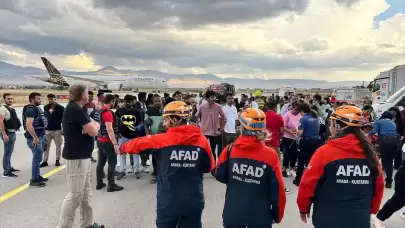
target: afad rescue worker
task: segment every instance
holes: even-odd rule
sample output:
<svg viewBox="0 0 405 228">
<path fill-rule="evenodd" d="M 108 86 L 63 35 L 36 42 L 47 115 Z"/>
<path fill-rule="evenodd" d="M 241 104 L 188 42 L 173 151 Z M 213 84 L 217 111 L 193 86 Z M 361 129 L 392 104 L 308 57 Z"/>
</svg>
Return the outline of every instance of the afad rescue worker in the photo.
<svg viewBox="0 0 405 228">
<path fill-rule="evenodd" d="M 297 201 L 301 216 L 302 221 L 306 223 L 310 215 L 311 204 L 314 204 L 312 220 L 315 228 L 370 228 L 370 215 L 378 212 L 382 199 L 384 187 L 384 182 L 381 168 L 376 153 L 373 148 L 365 133 L 361 131 L 362 121 L 362 113 L 360 109 L 354 106 L 345 105 L 337 108 L 330 118 L 334 123 L 336 133 L 334 137 L 316 151 L 311 160 L 309 165 L 304 174 L 300 184 Z"/>
<path fill-rule="evenodd" d="M 138 154 L 148 152 L 152 152 L 156 159 L 157 177 L 157 213 L 156 224 L 157 228 L 202 228 L 201 218 L 205 203 L 203 191 L 203 174 L 211 172 L 215 168 L 215 163 L 210 146 L 205 136 L 201 134 L 201 130 L 197 126 L 189 124 L 190 110 L 186 103 L 179 101 L 173 101 L 166 105 L 162 113 L 164 126 L 168 129 L 166 133 L 151 135 L 135 139 L 123 144 L 120 149 L 122 153 Z"/>
<path fill-rule="evenodd" d="M 246 227 L 250 228 L 263 227 L 272 227 L 272 223 L 280 223 L 283 217 L 286 203 L 286 196 L 279 158 L 276 152 L 263 144 L 267 136 L 265 129 L 266 117 L 264 112 L 258 109 L 248 108 L 242 112 L 239 118 L 241 125 L 241 135 L 234 143 L 227 146 L 221 154 L 215 172 L 215 178 L 222 183 L 227 184 L 225 203 L 223 213 L 223 222 L 225 228 L 237 228 Z"/>
</svg>

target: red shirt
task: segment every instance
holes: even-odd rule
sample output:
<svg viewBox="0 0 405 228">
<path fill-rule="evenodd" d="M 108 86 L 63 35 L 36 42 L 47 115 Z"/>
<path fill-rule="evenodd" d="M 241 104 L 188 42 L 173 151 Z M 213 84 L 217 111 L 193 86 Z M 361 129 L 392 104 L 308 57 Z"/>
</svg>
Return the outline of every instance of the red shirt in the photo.
<svg viewBox="0 0 405 228">
<path fill-rule="evenodd" d="M 278 114 L 272 110 L 270 110 L 265 113 L 266 115 L 266 127 L 267 131 L 272 134 L 271 135 L 270 140 L 267 140 L 266 143 L 267 146 L 275 147 L 275 148 L 279 147 L 280 143 L 280 128 L 284 127 L 284 122 L 282 117 Z"/>
<path fill-rule="evenodd" d="M 114 118 L 112 113 L 110 112 L 112 111 L 106 111 L 104 112 L 103 112 L 100 118 L 101 119 L 101 123 L 106 124 L 104 123 L 110 122 L 114 124 Z M 98 136 L 97 139 L 98 141 L 103 142 L 111 142 L 109 136 L 104 137 L 100 136 Z M 110 109 L 104 106 L 103 105 L 102 110 L 108 110 Z"/>
</svg>

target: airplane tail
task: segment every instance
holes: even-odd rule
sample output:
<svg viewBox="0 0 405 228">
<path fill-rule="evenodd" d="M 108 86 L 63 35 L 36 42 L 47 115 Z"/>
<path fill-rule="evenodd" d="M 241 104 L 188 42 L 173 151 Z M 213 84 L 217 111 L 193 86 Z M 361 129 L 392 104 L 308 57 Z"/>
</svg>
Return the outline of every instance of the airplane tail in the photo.
<svg viewBox="0 0 405 228">
<path fill-rule="evenodd" d="M 60 85 L 64 85 L 68 84 L 64 79 L 62 76 L 62 75 L 58 69 L 46 58 L 45 57 L 41 57 L 41 59 L 43 62 L 51 78 L 52 79 L 56 80 Z"/>
<path fill-rule="evenodd" d="M 54 75 L 61 75 L 61 74 L 58 69 L 54 66 L 53 65 L 47 58 L 43 57 L 41 57 L 42 60 L 47 70 L 51 77 Z"/>
</svg>

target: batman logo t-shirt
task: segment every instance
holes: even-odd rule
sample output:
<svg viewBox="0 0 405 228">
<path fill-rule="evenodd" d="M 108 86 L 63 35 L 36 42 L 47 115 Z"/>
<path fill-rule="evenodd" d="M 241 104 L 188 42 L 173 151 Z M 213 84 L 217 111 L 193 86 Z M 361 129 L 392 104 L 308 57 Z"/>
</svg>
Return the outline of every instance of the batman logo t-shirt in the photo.
<svg viewBox="0 0 405 228">
<path fill-rule="evenodd" d="M 140 124 L 142 124 L 142 116 L 140 111 L 136 109 L 130 108 L 120 108 L 116 110 L 116 115 L 119 119 L 119 131 L 122 137 L 129 138 L 127 139 L 132 139 L 137 137 L 137 130 L 136 126 Z"/>
</svg>

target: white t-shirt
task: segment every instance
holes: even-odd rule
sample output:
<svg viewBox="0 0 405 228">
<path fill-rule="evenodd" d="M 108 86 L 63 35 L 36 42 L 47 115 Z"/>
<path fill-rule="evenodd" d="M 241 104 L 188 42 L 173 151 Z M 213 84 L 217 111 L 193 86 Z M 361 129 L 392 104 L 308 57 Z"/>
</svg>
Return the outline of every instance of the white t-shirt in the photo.
<svg viewBox="0 0 405 228">
<path fill-rule="evenodd" d="M 10 119 L 11 117 L 10 111 L 6 108 L 5 109 L 4 105 L 1 105 L 0 108 L 0 116 L 3 116 L 6 121 Z M 15 129 L 5 129 L 10 132 L 15 132 Z"/>
<path fill-rule="evenodd" d="M 236 133 L 236 125 L 235 123 L 238 118 L 238 112 L 235 106 L 234 105 L 230 106 L 228 105 L 224 105 L 222 108 L 223 111 L 227 121 L 226 122 L 224 129 L 225 132 L 228 133 Z"/>
<path fill-rule="evenodd" d="M 8 109 L 3 106 L 5 105 L 1 105 L 0 108 L 0 116 L 2 116 L 6 119 L 4 120 L 9 120 L 11 117 L 11 115 Z"/>
<path fill-rule="evenodd" d="M 251 108 L 253 108 L 258 109 L 259 107 L 258 103 L 254 101 L 252 101 L 251 104 Z"/>
</svg>

